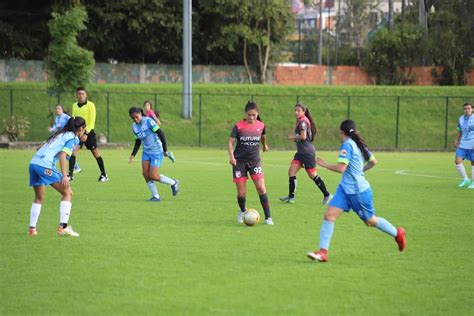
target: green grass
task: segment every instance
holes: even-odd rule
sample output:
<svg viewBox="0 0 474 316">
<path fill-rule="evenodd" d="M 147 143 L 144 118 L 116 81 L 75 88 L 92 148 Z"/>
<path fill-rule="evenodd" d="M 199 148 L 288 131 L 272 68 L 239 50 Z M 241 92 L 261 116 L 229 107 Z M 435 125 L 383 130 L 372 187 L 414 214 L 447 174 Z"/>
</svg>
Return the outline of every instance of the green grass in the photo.
<svg viewBox="0 0 474 316">
<path fill-rule="evenodd" d="M 365 138 L 373 147 L 384 148 L 421 149 L 445 149 L 445 131 L 447 130 L 447 148 L 452 150 L 457 119 L 462 113 L 462 103 L 468 101 L 474 102 L 474 87 L 399 87 L 379 86 L 351 87 L 329 86 L 302 87 L 243 85 L 195 85 L 193 100 L 194 117 L 190 120 L 181 119 L 182 106 L 181 85 L 155 85 L 111 84 L 106 85 L 90 85 L 89 98 L 97 104 L 96 132 L 108 134 L 110 142 L 133 142 L 127 110 L 130 106 L 143 104 L 144 99 L 158 100 L 163 126 L 167 136 L 173 143 L 186 146 L 197 146 L 199 142 L 199 127 L 201 123 L 201 142 L 202 146 L 221 147 L 226 143 L 233 124 L 243 117 L 243 108 L 248 99 L 252 99 L 260 105 L 262 118 L 267 125 L 268 136 L 273 147 L 292 149 L 293 145 L 286 140 L 286 135 L 294 129 L 293 107 L 297 99 L 309 106 L 319 130 L 317 141 L 319 148 L 333 148 L 337 140 L 337 129 L 341 121 L 349 117 L 357 122 Z M 0 119 L 9 116 L 12 103 L 14 114 L 28 117 L 31 122 L 31 130 L 25 140 L 43 140 L 48 134 L 48 104 L 53 107 L 57 102 L 57 97 L 47 97 L 45 84 L 22 84 L 2 83 L 0 87 Z M 74 101 L 74 94 L 61 95 L 60 101 L 68 108 Z M 400 97 L 398 123 L 398 140 L 396 132 L 398 95 Z M 448 95 L 448 118 L 446 126 L 446 99 Z M 107 95 L 109 102 L 109 111 L 107 111 Z M 14 89 L 11 97 L 9 88 Z"/>
<path fill-rule="evenodd" d="M 366 228 L 353 212 L 345 215 L 337 221 L 331 246 L 330 263 L 317 265 L 306 258 L 306 252 L 316 249 L 324 206 L 320 205 L 321 195 L 302 171 L 298 178 L 297 202 L 293 205 L 279 204 L 278 197 L 287 194 L 287 170 L 293 151 L 272 151 L 262 155 L 275 226 L 244 227 L 236 224 L 236 195 L 226 152 L 222 150 L 174 148 L 177 164 L 165 162 L 162 173 L 181 179 L 181 192 L 173 198 L 169 188 L 159 184 L 163 202 L 152 204 L 144 201 L 150 196 L 142 178 L 140 163 L 127 164 L 129 150 L 101 150 L 111 181 L 97 184 L 98 168 L 91 155 L 83 150 L 77 159 L 83 169 L 73 184 L 74 196 L 71 223 L 82 236 L 78 238 L 58 238 L 55 233 L 58 220 L 59 195 L 49 187 L 38 225 L 39 235 L 33 238 L 26 235 L 33 192 L 28 186 L 28 164 L 33 150 L 0 150 L 0 196 L 2 215 L 0 219 L 0 314 L 199 314 L 306 315 L 323 314 L 472 315 L 474 303 L 473 256 L 474 190 L 457 189 L 458 178 L 451 153 L 375 153 L 380 164 L 367 174 L 374 191 L 377 214 L 407 229 L 408 243 L 406 252 L 400 254 L 393 239 L 372 228 Z M 320 173 L 332 192 L 338 184 L 339 175 L 321 169 Z M 250 184 L 247 205 L 262 212 L 255 189 Z M 336 152 L 321 152 L 320 156 L 330 161 L 336 160 Z M 413 175 L 396 175 L 397 169 Z"/>
</svg>

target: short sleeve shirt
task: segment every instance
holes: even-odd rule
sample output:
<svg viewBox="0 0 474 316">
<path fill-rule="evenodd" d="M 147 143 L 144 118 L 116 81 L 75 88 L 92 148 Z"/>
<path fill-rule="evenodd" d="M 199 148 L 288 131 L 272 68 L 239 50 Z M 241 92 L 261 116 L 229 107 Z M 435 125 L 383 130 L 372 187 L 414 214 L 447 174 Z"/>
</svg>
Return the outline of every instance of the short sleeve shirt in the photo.
<svg viewBox="0 0 474 316">
<path fill-rule="evenodd" d="M 296 141 L 297 149 L 297 153 L 300 154 L 311 154 L 315 153 L 315 148 L 311 141 L 312 141 L 314 136 L 312 133 L 311 128 L 311 124 L 307 117 L 303 116 L 302 118 L 298 119 L 298 121 L 295 128 L 295 134 L 296 134 L 300 135 L 302 131 L 306 131 L 307 136 L 305 140 L 300 140 Z"/>
<path fill-rule="evenodd" d="M 162 144 L 156 132 L 160 128 L 153 119 L 146 117 L 142 117 L 141 123 L 132 123 L 132 129 L 136 139 L 141 139 L 143 146 L 143 152 L 150 154 L 159 154 L 163 152 Z"/>
<path fill-rule="evenodd" d="M 462 133 L 460 141 L 459 148 L 466 149 L 474 149 L 474 115 L 471 114 L 470 116 L 463 115 L 459 118 L 457 128 L 458 131 Z"/>
<path fill-rule="evenodd" d="M 254 124 L 248 124 L 246 120 L 242 120 L 235 124 L 231 132 L 230 137 L 237 139 L 237 144 L 234 151 L 234 156 L 236 160 L 244 162 L 248 162 L 253 161 L 253 162 L 260 161 L 260 156 L 259 151 L 261 139 L 262 135 L 265 135 L 265 125 L 263 122 L 256 120 Z"/>
</svg>

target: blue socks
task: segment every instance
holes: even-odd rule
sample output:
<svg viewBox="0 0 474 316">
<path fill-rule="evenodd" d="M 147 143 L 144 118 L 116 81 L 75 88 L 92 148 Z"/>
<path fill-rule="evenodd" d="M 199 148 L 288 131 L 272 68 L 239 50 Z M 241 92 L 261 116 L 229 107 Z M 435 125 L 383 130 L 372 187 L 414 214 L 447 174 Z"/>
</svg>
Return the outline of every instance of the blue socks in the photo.
<svg viewBox="0 0 474 316">
<path fill-rule="evenodd" d="M 392 236 L 392 237 L 396 237 L 397 235 L 397 229 L 389 222 L 383 218 L 379 217 L 377 217 L 377 221 L 376 228 L 377 228 L 383 232 L 384 232 Z"/>
<path fill-rule="evenodd" d="M 334 229 L 334 222 L 326 221 L 328 220 L 323 220 L 320 233 L 320 249 L 324 249 L 328 250 L 329 248 L 330 240 L 332 236 Z"/>
</svg>

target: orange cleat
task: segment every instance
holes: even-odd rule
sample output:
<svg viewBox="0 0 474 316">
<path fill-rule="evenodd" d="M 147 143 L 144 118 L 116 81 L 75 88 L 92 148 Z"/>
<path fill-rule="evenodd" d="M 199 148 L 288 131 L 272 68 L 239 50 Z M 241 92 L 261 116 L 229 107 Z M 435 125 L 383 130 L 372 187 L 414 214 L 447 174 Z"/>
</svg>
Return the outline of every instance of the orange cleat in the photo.
<svg viewBox="0 0 474 316">
<path fill-rule="evenodd" d="M 323 249 L 318 250 L 320 251 L 311 252 L 307 254 L 308 258 L 314 261 L 323 262 L 327 262 L 328 260 L 328 255 L 327 250 Z"/>
<path fill-rule="evenodd" d="M 28 235 L 32 236 L 36 236 L 37 235 L 37 231 L 36 228 L 29 228 Z"/>
<path fill-rule="evenodd" d="M 397 229 L 397 235 L 395 238 L 395 240 L 398 245 L 399 250 L 400 252 L 404 251 L 404 250 L 406 246 L 406 233 L 404 229 L 405 228 L 400 227 L 398 228 Z"/>
</svg>

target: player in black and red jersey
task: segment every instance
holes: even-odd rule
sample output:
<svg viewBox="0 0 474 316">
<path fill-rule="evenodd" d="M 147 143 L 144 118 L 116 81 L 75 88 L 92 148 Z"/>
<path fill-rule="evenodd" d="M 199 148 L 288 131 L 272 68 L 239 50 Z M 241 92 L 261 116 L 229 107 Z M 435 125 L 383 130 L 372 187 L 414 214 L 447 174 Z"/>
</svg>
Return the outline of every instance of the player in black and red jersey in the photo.
<svg viewBox="0 0 474 316">
<path fill-rule="evenodd" d="M 294 134 L 288 135 L 288 140 L 296 142 L 297 147 L 297 151 L 291 163 L 288 171 L 289 181 L 289 195 L 279 199 L 286 203 L 294 203 L 294 200 L 296 188 L 296 174 L 301 168 L 305 169 L 309 177 L 312 179 L 323 194 L 323 204 L 327 204 L 333 196 L 328 191 L 322 178 L 318 175 L 316 167 L 316 153 L 314 145 L 312 143 L 316 134 L 316 128 L 308 108 L 302 104 L 299 103 L 294 106 L 294 111 L 297 121 Z"/>
<path fill-rule="evenodd" d="M 228 145 L 229 161 L 232 166 L 233 172 L 233 181 L 236 185 L 238 197 L 237 198 L 240 210 L 238 217 L 238 223 L 243 223 L 243 215 L 246 210 L 246 189 L 247 173 L 249 173 L 259 195 L 261 204 L 265 214 L 265 224 L 270 225 L 274 225 L 270 213 L 270 207 L 264 181 L 264 174 L 259 153 L 260 143 L 262 143 L 264 151 L 268 151 L 268 146 L 265 134 L 265 124 L 259 118 L 259 109 L 256 103 L 249 101 L 245 107 L 245 118 L 236 123 L 231 132 Z"/>
</svg>

